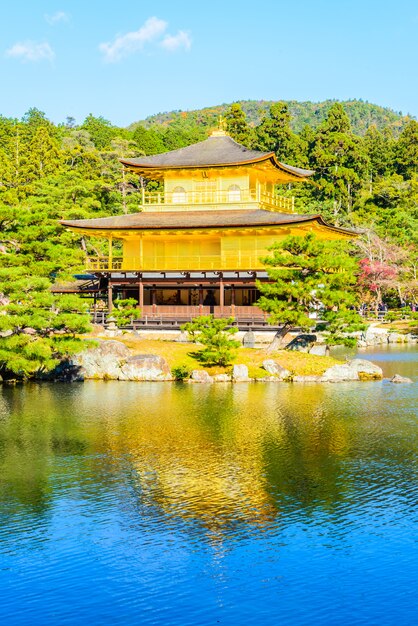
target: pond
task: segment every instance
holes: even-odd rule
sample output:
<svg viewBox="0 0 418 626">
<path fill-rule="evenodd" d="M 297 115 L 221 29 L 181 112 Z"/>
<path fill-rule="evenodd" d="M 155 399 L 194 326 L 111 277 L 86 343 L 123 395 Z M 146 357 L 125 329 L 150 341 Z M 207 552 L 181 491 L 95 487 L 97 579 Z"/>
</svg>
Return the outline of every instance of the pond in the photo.
<svg viewBox="0 0 418 626">
<path fill-rule="evenodd" d="M 414 377 L 414 384 L 397 385 L 386 382 L 331 384 L 243 384 L 187 385 L 179 383 L 88 382 L 77 384 L 32 384 L 0 388 L 0 623 L 9 625 L 114 624 L 169 625 L 376 624 L 416 624 L 418 560 L 417 473 L 417 350 L 396 348 L 360 354 L 382 365 L 387 376 L 397 373 Z"/>
</svg>

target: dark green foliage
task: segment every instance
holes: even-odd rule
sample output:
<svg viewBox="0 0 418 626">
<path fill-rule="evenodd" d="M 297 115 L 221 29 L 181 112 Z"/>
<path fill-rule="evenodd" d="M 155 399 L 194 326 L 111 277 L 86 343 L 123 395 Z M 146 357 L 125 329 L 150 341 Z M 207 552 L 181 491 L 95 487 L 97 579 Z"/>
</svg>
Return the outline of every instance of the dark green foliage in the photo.
<svg viewBox="0 0 418 626">
<path fill-rule="evenodd" d="M 295 326 L 307 330 L 315 324 L 309 316 L 311 312 L 318 312 L 321 316 L 333 314 L 334 324 L 340 315 L 347 316 L 347 310 L 356 303 L 354 288 L 358 266 L 355 259 L 347 253 L 348 244 L 344 242 L 319 241 L 312 234 L 304 237 L 289 237 L 271 247 L 272 255 L 262 259 L 272 283 L 258 283 L 258 288 L 262 294 L 257 304 L 262 310 L 269 313 L 271 323 L 279 324 L 287 332 Z"/>
<path fill-rule="evenodd" d="M 186 365 L 180 365 L 173 367 L 171 371 L 172 375 L 176 381 L 183 381 L 190 377 L 191 372 L 190 368 Z"/>
<path fill-rule="evenodd" d="M 213 315 L 196 318 L 181 327 L 182 331 L 188 332 L 196 343 L 203 344 L 204 348 L 194 355 L 202 362 L 207 365 L 214 365 L 227 366 L 233 359 L 240 344 L 238 341 L 232 339 L 231 336 L 239 330 L 235 327 L 231 326 L 234 322 L 234 318 L 224 319 L 215 319 Z"/>
<path fill-rule="evenodd" d="M 253 137 L 251 129 L 246 120 L 246 116 L 241 107 L 238 103 L 234 103 L 227 111 L 225 115 L 226 125 L 226 129 L 229 135 L 237 142 L 247 147 L 251 147 L 253 141 Z"/>
<path fill-rule="evenodd" d="M 323 317 L 327 323 L 324 328 L 327 338 L 326 340 L 328 345 L 344 345 L 348 347 L 354 347 L 357 343 L 356 337 L 349 337 L 346 333 L 353 333 L 357 331 L 365 331 L 367 327 L 362 318 L 355 309 L 349 309 L 343 308 L 336 311 L 328 311 L 324 312 Z"/>
<path fill-rule="evenodd" d="M 141 314 L 140 309 L 137 308 L 137 301 L 132 298 L 127 299 L 121 299 L 116 301 L 112 314 L 116 321 L 117 327 L 122 327 L 126 326 L 130 323 L 132 323 L 132 320 L 139 318 Z"/>
<path fill-rule="evenodd" d="M 301 148 L 299 137 L 292 132 L 290 125 L 291 117 L 286 102 L 279 102 L 271 105 L 267 115 L 265 115 L 255 130 L 255 138 L 254 143 L 257 150 L 264 151 L 274 151 L 279 160 L 292 164 L 296 164 L 299 160 Z"/>
</svg>

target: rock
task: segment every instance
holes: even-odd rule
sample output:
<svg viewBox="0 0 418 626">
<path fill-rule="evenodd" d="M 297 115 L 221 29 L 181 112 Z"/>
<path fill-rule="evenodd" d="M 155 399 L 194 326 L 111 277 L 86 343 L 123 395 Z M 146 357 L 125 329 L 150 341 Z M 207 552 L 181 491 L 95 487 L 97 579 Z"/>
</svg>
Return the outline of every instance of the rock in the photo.
<svg viewBox="0 0 418 626">
<path fill-rule="evenodd" d="M 13 331 L 10 329 L 2 332 L 0 332 L 0 336 L 1 338 L 5 338 L 10 336 L 13 335 Z"/>
<path fill-rule="evenodd" d="M 321 356 L 329 356 L 330 351 L 328 346 L 324 344 L 320 344 L 322 345 L 315 345 L 310 348 L 309 353 L 314 355 Z"/>
<path fill-rule="evenodd" d="M 413 333 L 407 333 L 409 334 L 405 335 L 405 339 L 407 343 L 412 343 L 414 344 L 418 342 L 418 338 L 417 336 L 412 334 Z"/>
<path fill-rule="evenodd" d="M 287 345 L 286 344 L 285 349 L 289 350 L 293 350 L 303 352 L 308 352 L 309 350 L 317 340 L 317 336 L 312 334 L 300 334 Z"/>
<path fill-rule="evenodd" d="M 387 342 L 391 344 L 395 343 L 405 343 L 407 340 L 406 336 L 400 333 L 392 332 L 388 334 L 387 338 Z"/>
<path fill-rule="evenodd" d="M 381 380 L 383 377 L 383 372 L 381 368 L 375 364 L 368 360 L 364 359 L 354 359 L 348 362 L 351 369 L 357 371 L 360 380 Z"/>
<path fill-rule="evenodd" d="M 282 366 L 276 361 L 272 359 L 264 360 L 262 366 L 268 373 L 281 379 L 289 378 L 291 374 L 289 370 L 286 369 Z"/>
<path fill-rule="evenodd" d="M 30 327 L 26 327 L 22 329 L 22 333 L 33 336 L 37 334 L 37 331 L 33 328 Z"/>
<path fill-rule="evenodd" d="M 335 382 L 352 381 L 356 381 L 360 380 L 359 377 L 358 372 L 350 367 L 348 363 L 345 364 L 337 365 L 328 368 L 320 378 L 321 382 Z"/>
<path fill-rule="evenodd" d="M 254 332 L 250 330 L 245 333 L 242 339 L 243 346 L 246 348 L 254 348 L 255 346 L 255 337 Z"/>
<path fill-rule="evenodd" d="M 267 376 L 254 379 L 256 383 L 257 382 L 271 382 L 282 383 L 283 381 L 284 380 L 276 376 L 270 375 L 272 376 Z"/>
<path fill-rule="evenodd" d="M 131 352 L 123 343 L 113 340 L 100 341 L 99 345 L 95 348 L 87 350 L 74 356 L 70 362 L 70 366 L 75 366 L 79 368 L 80 380 L 85 379 L 118 379 L 121 372 L 120 364 L 125 361 L 131 356 Z"/>
<path fill-rule="evenodd" d="M 238 364 L 233 366 L 232 378 L 234 382 L 247 382 L 251 380 L 248 375 L 248 368 L 247 366 L 242 364 Z"/>
<path fill-rule="evenodd" d="M 321 382 L 337 382 L 363 380 L 381 380 L 383 376 L 383 373 L 380 367 L 369 361 L 364 359 L 354 359 L 344 364 L 332 366 L 325 371 L 321 378 Z"/>
<path fill-rule="evenodd" d="M 213 381 L 216 382 L 231 382 L 231 376 L 227 374 L 223 373 L 225 374 L 218 374 L 213 376 Z"/>
<path fill-rule="evenodd" d="M 158 355 L 146 354 L 141 354 L 129 357 L 120 369 L 119 380 L 136 381 L 161 381 L 172 380 L 171 372 L 168 364 L 164 358 Z"/>
<path fill-rule="evenodd" d="M 193 370 L 190 377 L 189 382 L 200 383 L 213 383 L 213 379 L 208 373 L 206 370 Z"/>
<path fill-rule="evenodd" d="M 391 378 L 389 382 L 394 383 L 413 383 L 412 379 L 408 378 L 409 377 L 404 377 L 397 374 Z"/>
<path fill-rule="evenodd" d="M 304 376 L 297 375 L 292 377 L 292 382 L 307 383 L 312 383 L 323 382 L 321 376 L 312 375 L 308 375 Z"/>
</svg>

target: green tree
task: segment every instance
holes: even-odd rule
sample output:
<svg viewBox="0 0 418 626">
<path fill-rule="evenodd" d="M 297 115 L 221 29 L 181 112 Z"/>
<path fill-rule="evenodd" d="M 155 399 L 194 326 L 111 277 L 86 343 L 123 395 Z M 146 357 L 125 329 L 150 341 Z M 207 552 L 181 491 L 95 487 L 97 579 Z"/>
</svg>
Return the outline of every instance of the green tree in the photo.
<svg viewBox="0 0 418 626">
<path fill-rule="evenodd" d="M 415 120 L 411 120 L 402 131 L 396 146 L 396 160 L 398 172 L 406 178 L 410 178 L 414 174 L 418 174 L 418 122 Z"/>
<path fill-rule="evenodd" d="M 394 151 L 394 139 L 388 128 L 381 132 L 373 124 L 367 131 L 364 138 L 364 144 L 369 160 L 370 178 L 371 190 L 373 181 L 378 177 L 387 175 L 393 165 Z"/>
<path fill-rule="evenodd" d="M 59 297 L 52 294 L 50 290 L 51 282 L 46 278 L 32 275 L 25 267 L 0 268 L 0 291 L 3 303 L 0 307 L 0 371 L 3 377 L 9 378 L 13 375 L 22 379 L 51 370 L 64 358 L 83 348 L 83 341 L 75 336 L 90 330 L 89 319 L 87 313 L 88 303 L 80 301 L 76 296 L 66 295 Z"/>
<path fill-rule="evenodd" d="M 89 114 L 82 124 L 80 128 L 88 132 L 95 146 L 98 150 L 102 150 L 106 149 L 110 146 L 112 139 L 119 135 L 122 135 L 124 131 L 112 125 L 111 122 L 102 117 L 103 116 L 96 117 L 91 114 Z"/>
<path fill-rule="evenodd" d="M 131 323 L 135 319 L 139 318 L 141 314 L 140 310 L 137 307 L 137 302 L 134 298 L 124 299 L 116 300 L 114 304 L 115 304 L 112 314 L 116 321 L 117 327 L 124 327 Z"/>
<path fill-rule="evenodd" d="M 132 138 L 138 149 L 146 155 L 152 155 L 168 151 L 167 150 L 161 136 L 156 130 L 152 129 L 147 130 L 139 124 L 133 133 Z"/>
<path fill-rule="evenodd" d="M 286 102 L 277 102 L 270 106 L 269 112 L 262 120 L 255 130 L 255 147 L 260 150 L 265 151 L 274 151 L 279 160 L 291 164 L 297 164 L 301 150 L 300 142 L 298 136 L 293 133 L 290 125 L 291 117 Z"/>
<path fill-rule="evenodd" d="M 323 316 L 331 312 L 343 314 L 356 303 L 355 285 L 357 280 L 356 273 L 358 266 L 354 257 L 349 254 L 349 247 L 346 242 L 317 240 L 311 233 L 303 237 L 290 236 L 270 247 L 272 255 L 262 259 L 271 282 L 267 283 L 256 283 L 261 295 L 257 303 L 260 308 L 270 314 L 269 321 L 281 326 L 271 347 L 272 350 L 280 346 L 283 338 L 294 326 L 306 330 L 314 324 L 309 314 L 319 310 Z"/>
<path fill-rule="evenodd" d="M 244 146 L 251 147 L 253 140 L 251 127 L 247 123 L 245 114 L 241 107 L 241 105 L 237 103 L 233 103 L 227 111 L 225 115 L 226 125 L 226 130 L 233 139 Z"/>
<path fill-rule="evenodd" d="M 235 334 L 239 330 L 235 327 L 231 326 L 234 322 L 234 318 L 224 319 L 215 319 L 213 315 L 196 318 L 182 326 L 181 330 L 189 333 L 193 340 L 197 343 L 203 344 L 204 348 L 198 352 L 196 356 L 203 364 L 226 366 L 235 358 L 236 351 L 241 344 L 237 341 L 232 339 L 231 335 Z"/>
<path fill-rule="evenodd" d="M 315 180 L 318 185 L 318 197 L 323 200 L 331 199 L 333 203 L 333 218 L 339 220 L 342 214 L 350 213 L 354 202 L 362 186 L 362 181 L 368 169 L 368 158 L 362 140 L 351 132 L 349 119 L 341 104 L 337 103 L 330 108 L 326 119 L 318 128 L 312 148 L 311 155 L 311 164 L 316 173 Z"/>
</svg>

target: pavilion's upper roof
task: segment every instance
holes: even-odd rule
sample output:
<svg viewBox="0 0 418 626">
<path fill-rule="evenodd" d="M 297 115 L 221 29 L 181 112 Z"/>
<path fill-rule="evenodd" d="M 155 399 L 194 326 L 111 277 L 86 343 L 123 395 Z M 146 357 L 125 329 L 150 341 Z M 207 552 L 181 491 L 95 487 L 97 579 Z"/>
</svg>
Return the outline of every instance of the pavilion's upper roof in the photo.
<svg viewBox="0 0 418 626">
<path fill-rule="evenodd" d="M 224 211 L 220 210 L 179 212 L 145 212 L 115 216 L 103 218 L 85 219 L 71 221 L 63 220 L 61 224 L 73 229 L 85 231 L 116 231 L 149 230 L 179 230 L 248 227 L 252 228 L 309 222 L 316 222 L 340 233 L 353 236 L 355 232 L 327 224 L 319 214 L 305 215 L 272 212 L 260 209 L 246 210 Z"/>
<path fill-rule="evenodd" d="M 161 170 L 191 168 L 216 167 L 247 165 L 269 160 L 277 168 L 283 172 L 302 179 L 312 175 L 313 171 L 295 167 L 278 161 L 274 152 L 263 152 L 249 149 L 238 143 L 226 134 L 217 133 L 203 141 L 189 146 L 157 155 L 140 157 L 136 159 L 120 159 L 124 165 L 135 170 Z"/>
</svg>

